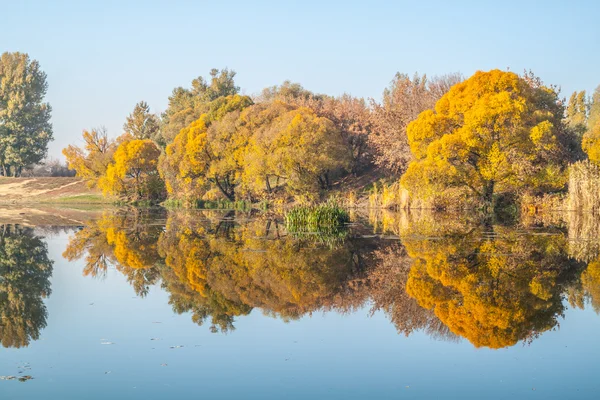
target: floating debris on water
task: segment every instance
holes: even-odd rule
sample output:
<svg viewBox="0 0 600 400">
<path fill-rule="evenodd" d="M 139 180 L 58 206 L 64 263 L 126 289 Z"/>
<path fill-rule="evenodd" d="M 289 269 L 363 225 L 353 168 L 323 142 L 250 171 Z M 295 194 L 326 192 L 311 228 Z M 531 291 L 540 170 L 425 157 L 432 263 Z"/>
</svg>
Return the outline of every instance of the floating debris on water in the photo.
<svg viewBox="0 0 600 400">
<path fill-rule="evenodd" d="M 29 380 L 34 379 L 33 376 L 29 375 L 17 376 L 8 375 L 10 376 L 0 376 L 0 380 L 17 380 L 21 382 L 24 382 Z"/>
</svg>

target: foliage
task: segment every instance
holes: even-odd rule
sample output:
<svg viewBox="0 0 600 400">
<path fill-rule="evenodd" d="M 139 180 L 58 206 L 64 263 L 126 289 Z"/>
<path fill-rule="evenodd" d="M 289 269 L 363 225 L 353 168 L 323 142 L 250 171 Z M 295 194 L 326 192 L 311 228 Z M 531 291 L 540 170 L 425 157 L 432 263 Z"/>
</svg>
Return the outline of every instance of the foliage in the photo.
<svg viewBox="0 0 600 400">
<path fill-rule="evenodd" d="M 173 90 L 172 94 L 169 98 L 169 104 L 167 109 L 162 115 L 161 138 L 159 142 L 165 145 L 172 142 L 182 129 L 198 119 L 202 114 L 207 113 L 207 106 L 212 102 L 220 97 L 226 97 L 236 95 L 239 91 L 239 87 L 235 86 L 234 80 L 236 72 L 226 69 L 221 70 L 215 69 L 210 70 L 210 78 L 208 81 L 200 76 L 192 81 L 192 87 L 189 89 L 179 87 Z"/>
<path fill-rule="evenodd" d="M 27 54 L 17 52 L 13 53 L 5 52 L 0 57 L 0 175 L 7 176 L 19 176 L 23 168 L 29 165 L 36 164 L 46 157 L 48 143 L 52 140 L 51 109 L 49 104 L 43 102 L 47 89 L 46 75 L 40 68 L 39 63 L 35 60 L 31 61 Z"/>
<path fill-rule="evenodd" d="M 426 76 L 415 74 L 412 79 L 406 74 L 397 73 L 389 87 L 384 90 L 382 104 L 372 101 L 372 122 L 374 126 L 373 132 L 368 138 L 370 145 L 376 150 L 375 164 L 395 174 L 400 174 L 404 172 L 408 164 L 413 158 L 408 145 L 406 130 L 409 123 L 425 110 L 432 109 L 436 102 L 440 98 L 454 85 L 464 80 L 460 74 L 454 74 L 438 77 L 428 80 Z"/>
<path fill-rule="evenodd" d="M 600 86 L 598 86 L 592 95 L 591 101 L 589 105 L 589 108 L 587 124 L 588 131 L 600 124 Z"/>
<path fill-rule="evenodd" d="M 0 231 L 0 341 L 4 347 L 24 347 L 29 345 L 30 341 L 39 339 L 40 331 L 46 326 L 47 310 L 43 300 L 51 294 L 50 278 L 52 274 L 52 262 L 48 257 L 48 248 L 41 238 L 35 235 L 31 229 L 8 225 L 1 225 Z"/>
<path fill-rule="evenodd" d="M 66 158 L 69 168 L 76 171 L 76 176 L 80 177 L 86 180 L 90 186 L 96 186 L 100 178 L 105 175 L 108 167 L 112 160 L 113 155 L 119 144 L 122 138 L 115 140 L 109 139 L 106 129 L 102 127 L 94 129 L 90 131 L 84 130 L 82 136 L 85 144 L 83 148 L 71 145 L 61 151 Z"/>
<path fill-rule="evenodd" d="M 562 315 L 564 308 L 561 297 L 567 283 L 575 279 L 577 271 L 581 270 L 582 264 L 568 257 L 564 235 L 523 235 L 510 228 L 506 230 L 495 226 L 493 231 L 482 232 L 475 230 L 457 235 L 443 236 L 440 241 L 416 238 L 405 242 L 408 253 L 414 261 L 406 286 L 407 293 L 418 301 L 421 306 L 433 310 L 438 318 L 454 333 L 467 339 L 477 347 L 499 348 L 513 345 L 522 340 L 529 340 L 556 326 L 558 317 Z"/>
<path fill-rule="evenodd" d="M 566 109 L 566 121 L 569 126 L 570 127 L 575 130 L 579 137 L 585 133 L 589 110 L 590 105 L 587 100 L 585 91 L 576 92 L 575 90 L 569 99 Z"/>
<path fill-rule="evenodd" d="M 338 170 L 348 167 L 349 155 L 343 138 L 328 119 L 316 115 L 309 108 L 297 108 L 278 102 L 251 106 L 251 99 L 237 95 L 215 100 L 211 105 L 210 110 L 179 133 L 172 144 L 167 146 L 166 153 L 161 162 L 161 173 L 171 196 L 192 201 L 214 199 L 217 192 L 231 202 L 240 197 L 252 200 L 258 196 L 269 195 L 279 188 L 284 188 L 291 194 L 316 193 L 331 187 L 331 174 Z"/>
<path fill-rule="evenodd" d="M 120 144 L 114 153 L 112 163 L 107 166 L 106 173 L 99 180 L 98 186 L 103 190 L 104 194 L 117 195 L 130 201 L 149 200 L 160 200 L 164 198 L 164 185 L 158 173 L 157 167 L 160 151 L 156 145 L 149 139 L 126 140 Z"/>
<path fill-rule="evenodd" d="M 142 140 L 147 139 L 151 139 L 157 141 L 161 140 L 159 129 L 160 129 L 160 119 L 154 114 L 150 113 L 150 107 L 146 102 L 142 101 L 137 103 L 132 113 L 127 118 L 123 128 L 124 132 L 133 138 Z"/>
<path fill-rule="evenodd" d="M 104 213 L 100 219 L 92 221 L 69 238 L 69 243 L 62 256 L 70 261 L 85 258 L 84 276 L 103 277 L 110 266 L 114 266 L 118 271 L 125 275 L 137 294 L 143 296 L 147 294 L 149 286 L 157 282 L 159 275 L 154 266 L 160 259 L 158 253 L 157 243 L 162 228 L 150 223 L 149 214 L 137 211 L 124 213 Z"/>
<path fill-rule="evenodd" d="M 316 235 L 319 240 L 330 243 L 332 239 L 344 238 L 347 233 L 345 225 L 350 222 L 350 217 L 347 211 L 335 203 L 328 203 L 315 206 L 296 206 L 285 213 L 285 222 L 287 231 L 294 234 L 297 237 L 303 237 L 307 234 Z"/>
<path fill-rule="evenodd" d="M 582 144 L 582 148 L 588 156 L 589 160 L 598 165 L 600 165 L 600 118 L 594 126 L 590 126 L 590 129 L 584 134 Z"/>
<path fill-rule="evenodd" d="M 200 199 L 210 190 L 212 185 L 220 190 L 223 195 L 230 200 L 234 200 L 235 194 L 235 188 L 239 183 L 241 171 L 241 152 L 246 142 L 246 138 L 236 134 L 236 119 L 240 111 L 252 103 L 251 98 L 244 96 L 234 95 L 223 98 L 219 98 L 211 103 L 208 108 L 208 112 L 179 132 L 172 143 L 167 146 L 165 154 L 160 163 L 160 173 L 166 184 L 167 190 L 170 195 L 177 198 Z"/>
<path fill-rule="evenodd" d="M 495 70 L 488 72 L 478 72 L 466 81 L 456 85 L 436 103 L 435 110 L 424 111 L 408 128 L 408 140 L 414 157 L 402 179 L 402 183 L 414 196 L 426 198 L 452 188 L 457 188 L 488 204 L 492 202 L 494 193 L 528 191 L 534 193 L 540 193 L 562 189 L 566 182 L 566 166 L 573 154 L 569 151 L 570 139 L 562 121 L 563 107 L 555 90 L 544 86 L 540 82 L 529 77 L 523 78 L 511 72 Z"/>
</svg>

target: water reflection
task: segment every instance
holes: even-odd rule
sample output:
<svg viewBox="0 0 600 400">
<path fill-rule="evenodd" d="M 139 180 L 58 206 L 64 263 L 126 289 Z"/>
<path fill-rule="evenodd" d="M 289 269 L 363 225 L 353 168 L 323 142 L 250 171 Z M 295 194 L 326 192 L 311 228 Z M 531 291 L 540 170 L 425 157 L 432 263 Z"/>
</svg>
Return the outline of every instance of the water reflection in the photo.
<svg viewBox="0 0 600 400">
<path fill-rule="evenodd" d="M 576 246 L 570 230 L 560 225 L 540 229 L 539 222 L 505 225 L 491 220 L 444 218 L 438 215 L 382 214 L 370 215 L 370 223 L 356 224 L 343 239 L 329 240 L 319 237 L 288 235 L 276 218 L 265 215 L 200 212 L 171 212 L 159 217 L 138 213 L 110 213 L 91 223 L 72 236 L 63 256 L 70 260 L 86 258 L 85 275 L 102 276 L 110 265 L 126 276 L 136 293 L 143 296 L 151 285 L 159 282 L 169 292 L 171 305 L 176 313 L 191 312 L 194 323 L 209 323 L 212 331 L 228 332 L 235 328 L 235 319 L 257 309 L 268 315 L 286 320 L 293 320 L 316 311 L 350 312 L 369 304 L 372 311 L 382 310 L 401 333 L 408 335 L 416 331 L 424 331 L 435 337 L 448 340 L 467 339 L 476 347 L 501 348 L 533 340 L 542 333 L 556 327 L 567 306 L 584 307 L 588 298 L 597 311 L 600 304 L 600 260 L 594 250 L 599 246 Z"/>
<path fill-rule="evenodd" d="M 32 229 L 16 225 L 0 225 L 0 341 L 4 347 L 14 347 L 18 348 L 26 346 L 33 340 L 37 340 L 40 335 L 40 331 L 46 326 L 47 312 L 43 299 L 49 296 L 51 292 L 50 283 L 53 262 L 48 258 L 48 248 L 41 238 L 34 234 Z"/>
</svg>

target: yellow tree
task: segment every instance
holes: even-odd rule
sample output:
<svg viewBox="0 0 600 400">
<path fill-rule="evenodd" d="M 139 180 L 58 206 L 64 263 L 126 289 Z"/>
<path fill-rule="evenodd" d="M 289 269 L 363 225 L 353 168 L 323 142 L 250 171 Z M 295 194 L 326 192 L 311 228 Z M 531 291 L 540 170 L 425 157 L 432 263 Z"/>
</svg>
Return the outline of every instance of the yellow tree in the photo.
<svg viewBox="0 0 600 400">
<path fill-rule="evenodd" d="M 114 153 L 112 162 L 108 166 L 105 174 L 99 180 L 99 186 L 105 194 L 117 195 L 132 200 L 161 200 L 164 196 L 164 187 L 157 168 L 160 151 L 153 141 L 147 139 L 143 140 L 127 140 L 120 144 Z"/>
<path fill-rule="evenodd" d="M 236 135 L 235 122 L 239 111 L 252 104 L 252 100 L 246 96 L 233 95 L 226 97 L 221 97 L 210 103 L 208 111 L 178 133 L 173 142 L 167 146 L 165 154 L 160 163 L 160 173 L 166 184 L 168 193 L 173 197 L 201 199 L 213 184 L 224 196 L 231 200 L 235 198 L 235 188 L 239 174 L 239 167 L 236 159 L 239 147 L 245 146 L 245 140 Z M 226 118 L 222 125 L 217 123 Z M 213 124 L 217 125 L 209 130 Z"/>
<path fill-rule="evenodd" d="M 84 148 L 71 145 L 63 149 L 62 153 L 66 158 L 70 169 L 76 170 L 76 175 L 86 180 L 91 187 L 96 186 L 100 177 L 105 174 L 109 164 L 111 163 L 113 154 L 122 138 L 115 140 L 109 139 L 105 128 L 97 128 L 90 131 L 84 130 L 82 135 L 84 143 Z"/>
<path fill-rule="evenodd" d="M 257 187 L 265 187 L 267 192 L 271 192 L 274 178 L 275 186 L 284 185 L 291 193 L 316 194 L 320 190 L 325 190 L 331 188 L 331 174 L 350 167 L 351 154 L 342 134 L 329 119 L 317 116 L 314 112 L 305 107 L 295 108 L 279 103 L 276 103 L 261 111 L 257 117 L 260 125 L 249 140 L 248 150 L 245 155 L 245 181 Z"/>
<path fill-rule="evenodd" d="M 600 166 L 600 118 L 593 127 L 584 134 L 583 138 L 582 147 L 588 156 L 589 160 L 595 164 Z"/>
<path fill-rule="evenodd" d="M 569 160 L 568 143 L 569 139 L 562 122 L 564 108 L 555 90 L 544 86 L 531 76 L 521 77 L 514 73 L 494 70 L 487 72 L 477 72 L 469 79 L 452 87 L 435 105 L 435 109 L 422 112 L 417 119 L 410 124 L 407 131 L 410 148 L 415 160 L 411 162 L 401 182 L 412 194 L 426 198 L 450 188 L 459 188 L 488 203 L 492 201 L 494 193 L 527 190 L 541 192 L 562 188 L 566 182 L 565 168 Z"/>
</svg>

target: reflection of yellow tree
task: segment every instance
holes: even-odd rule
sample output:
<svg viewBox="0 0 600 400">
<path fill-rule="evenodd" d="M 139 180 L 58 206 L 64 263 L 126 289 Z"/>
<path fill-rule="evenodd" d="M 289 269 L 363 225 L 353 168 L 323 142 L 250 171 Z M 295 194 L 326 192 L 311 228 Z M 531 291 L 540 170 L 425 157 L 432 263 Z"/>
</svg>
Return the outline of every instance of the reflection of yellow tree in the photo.
<svg viewBox="0 0 600 400">
<path fill-rule="evenodd" d="M 329 249 L 285 236 L 276 223 L 258 219 L 245 224 L 233 226 L 231 221 L 219 221 L 200 224 L 190 221 L 179 215 L 172 215 L 167 224 L 167 228 L 160 241 L 160 249 L 169 270 L 163 273 L 164 284 L 172 294 L 171 301 L 177 311 L 193 311 L 196 322 L 201 323 L 209 314 L 213 318 L 213 328 L 218 325 L 222 329 L 232 329 L 233 317 L 247 313 L 255 306 L 267 313 L 285 318 L 296 318 L 306 313 L 324 307 L 328 300 L 337 293 L 356 266 L 356 258 L 348 248 Z M 166 277 L 177 277 L 176 282 Z"/>
<path fill-rule="evenodd" d="M 590 298 L 592 306 L 597 313 L 600 312 L 600 259 L 596 259 L 588 264 L 586 270 L 582 273 L 581 277 L 581 281 L 585 294 Z"/>
<path fill-rule="evenodd" d="M 42 300 L 51 294 L 50 279 L 52 272 L 52 262 L 49 258 L 46 244 L 29 229 L 14 226 L 2 225 L 0 229 L 0 341 L 4 347 L 23 347 L 28 345 L 31 340 L 38 340 L 41 329 L 46 326 L 47 310 Z"/>
<path fill-rule="evenodd" d="M 407 254 L 403 246 L 396 244 L 383 249 L 379 249 L 374 252 L 374 262 L 367 275 L 367 293 L 373 305 L 372 311 L 383 310 L 400 333 L 408 335 L 418 330 L 422 330 L 437 338 L 454 340 L 455 336 L 439 319 L 432 310 L 420 306 L 418 302 L 406 293 L 406 285 L 413 261 Z"/>
<path fill-rule="evenodd" d="M 154 266 L 159 260 L 157 249 L 157 241 L 162 227 L 151 224 L 148 216 L 136 213 L 126 215 L 118 213 L 106 213 L 99 219 L 91 222 L 84 228 L 73 235 L 70 239 L 69 244 L 63 255 L 69 261 L 85 257 L 84 275 L 101 276 L 105 274 L 109 265 L 114 265 L 116 269 L 125 275 L 138 294 L 145 295 L 149 286 L 158 280 L 158 271 Z"/>
<path fill-rule="evenodd" d="M 454 333 L 467 338 L 476 346 L 499 348 L 513 345 L 522 340 L 530 339 L 543 332 L 554 327 L 563 311 L 561 296 L 563 288 L 561 284 L 580 264 L 567 256 L 565 235 L 520 235 L 514 230 L 496 227 L 496 232 L 484 232 L 477 230 L 464 235 L 454 235 L 435 240 L 413 238 L 405 241 L 408 253 L 414 260 L 406 287 L 408 294 L 416 298 L 421 306 L 433 310 L 438 318 Z"/>
</svg>

